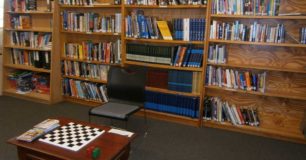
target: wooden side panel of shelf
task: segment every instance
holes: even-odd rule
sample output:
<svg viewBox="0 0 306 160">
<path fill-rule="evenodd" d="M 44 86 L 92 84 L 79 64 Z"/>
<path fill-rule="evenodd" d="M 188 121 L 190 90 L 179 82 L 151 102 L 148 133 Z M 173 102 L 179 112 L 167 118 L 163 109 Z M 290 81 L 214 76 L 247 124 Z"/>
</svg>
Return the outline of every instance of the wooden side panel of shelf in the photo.
<svg viewBox="0 0 306 160">
<path fill-rule="evenodd" d="M 52 53 L 51 77 L 51 84 L 52 84 L 50 89 L 51 93 L 52 103 L 56 103 L 62 101 L 63 101 L 63 99 L 61 91 L 61 83 L 60 78 L 61 72 L 60 53 L 60 43 L 60 37 L 59 28 L 60 24 L 59 20 L 60 18 L 60 14 L 58 6 L 58 1 L 56 1 L 52 3 L 54 3 L 53 14 L 53 20 L 52 31 L 53 29 L 52 38 Z"/>
<path fill-rule="evenodd" d="M 217 96 L 227 101 L 231 104 L 235 104 L 238 106 L 255 106 L 257 107 L 260 120 L 260 127 L 252 127 L 254 131 L 256 130 L 259 132 L 264 131 L 268 134 L 274 135 L 271 137 L 280 138 L 278 137 L 299 139 L 301 141 L 306 141 L 303 137 L 301 130 L 302 130 L 300 125 L 303 121 L 304 111 L 306 107 L 305 101 L 285 99 L 281 98 L 267 97 L 237 93 L 230 92 L 226 91 L 214 90 L 208 89 L 206 94 L 210 96 Z M 233 128 L 236 126 L 229 125 Z M 240 129 L 236 131 L 241 131 Z M 205 127 L 205 120 L 204 125 Z"/>
</svg>

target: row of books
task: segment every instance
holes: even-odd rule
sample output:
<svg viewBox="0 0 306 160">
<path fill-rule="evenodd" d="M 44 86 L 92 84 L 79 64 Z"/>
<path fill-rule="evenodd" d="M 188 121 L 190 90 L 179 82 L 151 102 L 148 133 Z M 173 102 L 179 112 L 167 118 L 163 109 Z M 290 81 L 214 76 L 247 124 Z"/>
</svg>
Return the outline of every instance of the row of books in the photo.
<svg viewBox="0 0 306 160">
<path fill-rule="evenodd" d="M 46 51 L 32 51 L 16 49 L 11 49 L 11 63 L 14 64 L 20 64 L 24 65 L 31 66 L 38 68 L 50 69 L 51 60 L 51 56 L 50 52 Z"/>
<path fill-rule="evenodd" d="M 75 76 L 79 77 L 96 79 L 106 81 L 107 79 L 107 75 L 109 68 L 109 66 L 105 65 L 101 65 L 85 63 L 70 61 L 62 61 L 62 71 L 64 75 L 69 76 Z"/>
<path fill-rule="evenodd" d="M 26 47 L 38 48 L 51 49 L 52 45 L 51 39 L 52 41 L 52 37 L 51 33 L 32 32 L 20 32 L 16 31 L 18 32 L 11 32 L 11 37 L 10 35 L 11 41 L 11 45 L 14 45 Z"/>
<path fill-rule="evenodd" d="M 205 19 L 201 18 L 177 18 L 173 19 L 173 23 L 171 28 L 173 28 L 173 36 L 169 28 L 168 21 L 161 21 L 157 20 L 157 17 L 145 16 L 143 10 L 134 10 L 125 18 L 126 26 L 126 37 L 140 38 L 149 39 L 159 39 L 170 40 L 177 39 L 175 40 L 196 41 L 203 41 L 205 32 Z"/>
<path fill-rule="evenodd" d="M 301 29 L 300 38 L 300 43 L 302 44 L 306 44 L 306 27 L 302 27 Z"/>
<path fill-rule="evenodd" d="M 203 41 L 205 36 L 205 28 L 206 22 L 204 18 L 176 18 L 174 19 L 173 20 L 173 32 L 174 38 L 175 40 L 194 41 Z"/>
<path fill-rule="evenodd" d="M 36 2 L 41 0 L 9 0 L 9 3 L 10 11 L 15 12 L 21 12 L 32 11 L 36 11 L 41 7 L 39 3 L 42 3 L 40 2 Z M 46 6 L 46 11 L 51 11 L 54 5 L 54 0 L 45 0 L 46 2 L 45 1 L 47 8 Z"/>
<path fill-rule="evenodd" d="M 145 93 L 145 103 L 144 105 L 146 109 L 155 110 L 155 111 L 169 113 L 184 116 L 193 118 L 197 118 L 199 114 L 199 98 L 194 97 L 190 97 L 178 95 L 168 94 L 155 92 L 147 91 Z"/>
<path fill-rule="evenodd" d="M 230 122 L 234 125 L 242 125 L 259 126 L 260 122 L 257 109 L 253 106 L 237 106 L 234 104 L 229 104 L 229 102 L 225 101 L 218 97 L 205 97 L 204 100 L 204 108 L 203 119 L 208 120 L 210 120 L 218 122 Z"/>
<path fill-rule="evenodd" d="M 55 119 L 47 119 L 42 122 L 41 122 L 33 127 L 33 128 L 29 130 L 17 137 L 17 140 L 25 141 L 27 142 L 31 142 L 45 134 L 51 131 L 60 126 L 60 124 L 59 120 Z"/>
<path fill-rule="evenodd" d="M 32 24 L 31 20 L 31 16 L 29 15 L 11 15 L 10 18 L 10 22 L 11 28 L 16 29 L 27 29 L 31 28 L 31 24 Z"/>
<path fill-rule="evenodd" d="M 87 6 L 92 6 L 94 4 L 95 0 L 59 0 L 59 3 L 65 5 L 72 5 Z"/>
<path fill-rule="evenodd" d="M 265 92 L 266 76 L 266 72 L 261 72 L 249 71 L 245 71 L 230 69 L 225 69 L 220 67 L 208 66 L 207 68 L 206 81 L 206 85 L 211 86 L 225 87 L 228 88 L 238 89 L 250 91 L 258 91 L 263 93 Z"/>
<path fill-rule="evenodd" d="M 190 46 L 166 46 L 148 45 L 142 44 L 128 43 L 126 47 L 126 58 L 129 60 L 139 61 L 164 64 L 181 67 L 201 67 L 202 63 L 203 55 L 203 49 L 201 48 L 194 48 Z"/>
<path fill-rule="evenodd" d="M 84 41 L 80 43 L 65 43 L 64 46 L 64 51 L 65 57 L 74 59 L 83 60 L 94 61 L 98 61 L 106 63 L 120 63 L 121 59 L 121 42 L 122 41 L 118 40 L 114 42 L 93 42 L 89 40 L 90 41 Z"/>
<path fill-rule="evenodd" d="M 227 53 L 226 46 L 224 45 L 218 44 L 214 44 L 216 45 L 211 45 L 209 46 L 208 61 L 209 63 L 220 64 L 225 64 L 227 61 Z"/>
<path fill-rule="evenodd" d="M 162 6 L 173 5 L 196 5 L 207 4 L 207 0 L 125 0 L 125 2 L 124 3 L 128 5 L 158 5 Z"/>
<path fill-rule="evenodd" d="M 97 101 L 104 102 L 108 102 L 108 99 L 106 90 L 106 86 L 104 85 L 88 82 L 77 80 L 65 78 L 63 80 L 62 78 L 62 83 L 63 95 L 81 99 L 84 99 Z"/>
<path fill-rule="evenodd" d="M 201 78 L 201 72 L 178 71 L 174 70 L 155 70 L 152 69 L 148 70 L 147 75 L 146 86 L 171 90 L 175 91 L 191 93 L 200 93 L 200 87 L 198 85 Z"/>
<path fill-rule="evenodd" d="M 115 13 L 115 15 L 99 15 L 99 13 L 89 12 L 81 12 L 63 11 L 62 14 L 62 24 L 63 30 L 67 31 L 84 32 L 89 32 L 114 33 L 121 33 L 121 13 Z"/>
<path fill-rule="evenodd" d="M 279 14 L 280 2 L 282 0 L 212 0 L 212 8 L 211 10 L 212 14 L 217 14 L 238 15 L 247 15 L 266 16 L 276 16 Z"/>
<path fill-rule="evenodd" d="M 283 24 L 269 25 L 271 24 L 260 24 L 255 21 L 251 24 L 249 25 L 240 23 L 238 20 L 234 22 L 223 22 L 214 20 L 211 25 L 210 34 L 210 39 L 229 40 L 241 41 L 258 42 L 280 43 L 284 43 L 285 41 L 285 29 Z"/>
<path fill-rule="evenodd" d="M 23 94 L 31 92 L 34 92 L 44 94 L 49 94 L 50 92 L 50 74 L 42 73 L 36 73 L 29 71 L 20 70 L 16 70 L 16 71 L 11 72 L 8 74 L 8 78 L 11 86 L 11 88 L 16 88 L 16 92 L 19 93 Z"/>
</svg>

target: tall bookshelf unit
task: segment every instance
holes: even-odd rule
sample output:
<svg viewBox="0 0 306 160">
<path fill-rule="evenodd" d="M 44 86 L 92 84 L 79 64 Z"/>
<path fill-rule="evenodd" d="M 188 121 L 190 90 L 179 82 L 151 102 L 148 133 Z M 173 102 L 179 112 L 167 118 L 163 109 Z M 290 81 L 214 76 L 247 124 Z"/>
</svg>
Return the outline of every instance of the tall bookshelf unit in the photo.
<svg viewBox="0 0 306 160">
<path fill-rule="evenodd" d="M 194 67 L 180 67 L 174 66 L 155 63 L 144 62 L 127 59 L 126 47 L 129 43 L 134 44 L 156 45 L 169 46 L 175 46 L 182 45 L 180 46 L 194 45 L 192 46 L 200 47 L 204 49 L 206 41 L 193 41 L 175 40 L 153 39 L 148 39 L 128 37 L 127 38 L 126 33 L 123 36 L 122 42 L 123 46 L 122 51 L 122 56 L 123 64 L 126 66 L 132 65 L 146 67 L 144 68 L 151 69 L 161 71 L 169 71 L 173 70 L 178 71 L 188 71 L 193 73 L 196 72 L 200 75 L 197 80 L 196 85 L 201 86 L 203 85 L 203 75 L 204 65 L 198 68 Z M 123 4 L 123 8 L 122 12 L 123 14 L 123 18 L 127 17 L 132 11 L 137 10 L 142 10 L 145 16 L 150 16 L 155 17 L 159 20 L 167 21 L 170 28 L 169 23 L 174 18 L 207 18 L 207 6 L 203 4 L 195 5 L 182 4 L 178 5 L 169 5 L 165 6 L 159 5 L 151 5 Z M 199 118 L 193 118 L 185 116 L 159 111 L 149 109 L 145 109 L 148 116 L 153 118 L 170 121 L 199 127 L 200 123 Z M 146 86 L 146 91 L 174 95 L 179 95 L 183 96 L 199 98 L 199 103 L 198 110 L 201 111 L 202 101 L 202 89 L 196 92 L 192 92 L 190 93 L 178 91 L 173 91 L 168 89 L 156 87 Z M 208 39 L 205 37 L 207 36 L 205 31 L 204 39 Z M 126 27 L 126 20 L 124 26 Z M 207 26 L 207 20 L 205 24 Z M 126 31 L 126 28 L 123 30 Z M 160 77 L 156 77 L 157 79 Z"/>
<path fill-rule="evenodd" d="M 58 19 L 57 14 L 58 13 L 57 9 L 50 0 L 48 5 L 46 0 L 38 0 L 35 2 L 37 5 L 37 10 L 31 10 L 21 9 L 11 10 L 10 5 L 11 0 L 6 0 L 4 7 L 4 23 L 3 46 L 3 94 L 21 98 L 28 99 L 40 102 L 49 104 L 54 103 L 61 101 L 62 97 L 60 94 L 60 82 L 56 80 L 59 78 L 59 55 L 57 55 L 57 51 L 56 46 L 60 44 L 57 43 L 57 23 L 56 19 Z M 12 87 L 9 82 L 8 78 L 8 74 L 17 70 L 24 70 L 31 71 L 35 73 L 45 73 L 50 75 L 50 94 L 43 94 L 33 91 L 29 93 L 24 94 L 20 94 L 16 92 L 16 88 Z M 43 51 L 50 52 L 50 58 L 51 64 L 50 69 L 37 68 L 21 64 L 13 64 L 11 57 L 13 49 L 24 51 Z M 52 38 L 52 47 L 46 48 L 40 48 L 21 46 L 15 45 L 11 43 L 12 38 L 11 33 L 15 32 L 18 33 L 22 32 L 43 34 L 47 33 L 51 34 Z M 14 28 L 11 26 L 10 17 L 14 16 L 30 16 L 31 22 L 30 28 Z"/>
<path fill-rule="evenodd" d="M 59 28 L 60 36 L 60 48 L 62 71 L 61 75 L 61 80 L 66 79 L 70 79 L 93 84 L 98 85 L 104 85 L 108 82 L 105 76 L 104 79 L 92 77 L 69 75 L 63 73 L 65 68 L 63 63 L 66 61 L 75 62 L 79 64 L 94 65 L 100 66 L 121 65 L 121 62 L 117 63 L 110 63 L 97 59 L 89 59 L 84 56 L 83 58 L 79 57 L 72 57 L 67 56 L 68 47 L 64 44 L 71 43 L 82 45 L 85 42 L 99 43 L 110 42 L 114 43 L 115 42 L 122 39 L 122 30 L 115 32 L 103 31 L 81 31 L 70 29 L 64 29 L 63 20 L 64 16 L 64 12 L 69 13 L 81 13 L 81 14 L 90 12 L 95 13 L 100 17 L 114 17 L 114 13 L 121 13 L 121 4 L 116 4 L 112 1 L 108 1 L 107 4 L 101 4 L 107 1 L 97 0 L 96 3 L 88 5 L 88 4 L 81 5 L 73 4 L 69 4 L 59 3 L 59 11 L 61 15 Z M 76 103 L 79 103 L 92 106 L 98 106 L 104 103 L 95 99 L 83 98 L 76 96 L 63 95 L 64 100 Z M 86 25 L 84 23 L 83 27 Z M 121 17 L 120 20 L 121 23 Z"/>
<path fill-rule="evenodd" d="M 299 29 L 306 26 L 306 16 L 259 16 L 237 15 L 211 14 L 212 1 L 210 0 L 208 5 L 209 9 L 208 21 L 218 20 L 224 22 L 232 22 L 238 20 L 244 24 L 249 24 L 255 21 L 259 23 L 276 24 L 280 23 L 284 24 L 286 33 L 284 43 L 251 42 L 247 41 L 237 41 L 209 39 L 209 45 L 216 44 L 222 44 L 226 46 L 228 56 L 226 64 L 220 64 L 208 63 L 207 53 L 204 62 L 206 66 L 215 66 L 225 68 L 230 68 L 254 71 L 267 71 L 266 84 L 266 90 L 264 93 L 252 91 L 248 91 L 212 86 L 204 85 L 203 96 L 216 96 L 228 101 L 239 106 L 253 105 L 257 106 L 260 122 L 260 127 L 242 126 L 235 126 L 226 122 L 222 123 L 206 120 L 202 120 L 202 125 L 206 127 L 218 128 L 246 133 L 288 140 L 302 143 L 306 142 L 305 138 L 302 132 L 302 123 L 305 118 L 304 115 L 306 108 L 306 67 L 306 45 L 298 43 L 299 35 Z M 279 13 L 291 13 L 293 12 L 306 13 L 306 1 L 294 0 L 281 0 Z M 211 29 L 207 27 L 207 32 Z"/>
</svg>

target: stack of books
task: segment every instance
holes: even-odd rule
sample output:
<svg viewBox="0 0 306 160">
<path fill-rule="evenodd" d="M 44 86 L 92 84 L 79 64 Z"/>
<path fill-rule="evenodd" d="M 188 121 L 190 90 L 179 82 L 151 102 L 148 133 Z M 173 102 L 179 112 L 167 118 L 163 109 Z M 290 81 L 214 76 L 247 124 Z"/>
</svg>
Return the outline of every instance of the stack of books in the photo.
<svg viewBox="0 0 306 160">
<path fill-rule="evenodd" d="M 31 129 L 27 131 L 21 135 L 17 137 L 17 140 L 25 141 L 27 142 L 31 142 L 41 136 L 60 126 L 59 121 L 60 120 L 54 119 L 48 119 L 36 125 Z"/>
</svg>

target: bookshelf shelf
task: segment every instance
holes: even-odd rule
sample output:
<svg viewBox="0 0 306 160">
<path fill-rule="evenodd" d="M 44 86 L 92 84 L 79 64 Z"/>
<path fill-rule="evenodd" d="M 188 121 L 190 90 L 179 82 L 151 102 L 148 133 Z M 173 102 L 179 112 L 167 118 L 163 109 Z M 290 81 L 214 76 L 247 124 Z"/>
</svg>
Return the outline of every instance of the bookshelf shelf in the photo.
<svg viewBox="0 0 306 160">
<path fill-rule="evenodd" d="M 170 5 L 166 6 L 152 5 L 124 5 L 125 8 L 131 8 L 135 9 L 133 8 L 140 9 L 192 9 L 203 8 L 207 8 L 207 6 L 205 5 Z"/>
<path fill-rule="evenodd" d="M 28 70 L 36 72 L 49 73 L 50 73 L 50 70 L 39 68 L 37 68 L 25 65 L 13 64 L 4 64 L 4 67 L 11 68 L 15 69 Z"/>
<path fill-rule="evenodd" d="M 70 76 L 62 75 L 63 78 L 77 79 L 78 80 L 87 81 L 91 82 L 98 83 L 106 84 L 107 82 L 108 81 L 96 79 L 90 78 L 81 77 L 77 76 Z"/>
<path fill-rule="evenodd" d="M 91 106 L 96 107 L 101 105 L 105 103 L 99 101 L 93 100 L 85 99 L 74 97 L 64 95 L 64 97 L 63 95 L 65 101 L 76 103 L 81 104 L 83 104 L 87 106 Z"/>
<path fill-rule="evenodd" d="M 222 15 L 212 14 L 211 17 L 214 18 L 225 18 L 242 19 L 275 19 L 292 20 L 305 20 L 306 18 L 306 16 L 256 16 L 240 15 Z"/>
<path fill-rule="evenodd" d="M 201 72 L 202 70 L 202 68 L 198 68 L 186 67 L 177 67 L 168 65 L 156 64 L 143 62 L 131 61 L 127 61 L 129 60 L 125 61 L 125 64 L 132 65 L 142 66 L 152 68 L 168 69 L 178 70 L 193 71 L 197 72 Z"/>
<path fill-rule="evenodd" d="M 304 70 L 298 70 L 292 69 L 280 68 L 264 66 L 257 66 L 247 65 L 243 66 L 245 65 L 231 64 L 218 64 L 207 62 L 208 65 L 216 66 L 221 67 L 231 68 L 235 68 L 252 69 L 263 70 L 268 71 L 272 71 L 287 72 L 302 73 L 306 73 L 306 69 Z"/>
<path fill-rule="evenodd" d="M 26 98 L 30 98 L 37 99 L 47 102 L 50 101 L 50 95 L 46 94 L 42 94 L 34 92 L 34 91 L 27 93 L 23 94 L 19 93 L 16 92 L 16 89 L 10 88 L 9 89 L 5 89 L 4 92 L 5 93 L 11 95 L 16 95 L 21 96 Z"/>
<path fill-rule="evenodd" d="M 87 63 L 98 64 L 105 65 L 120 66 L 120 64 L 107 63 L 99 61 L 85 60 L 77 59 L 73 58 L 61 57 L 61 60 L 74 61 Z"/>
<path fill-rule="evenodd" d="M 10 31 L 27 31 L 31 32 L 29 31 L 36 32 L 46 32 L 47 33 L 52 32 L 52 30 L 48 28 L 38 28 L 24 29 L 16 29 L 6 28 L 3 30 Z"/>
<path fill-rule="evenodd" d="M 34 14 L 39 15 L 52 15 L 53 13 L 54 12 L 42 11 L 27 11 L 25 12 L 21 11 L 15 12 L 11 11 L 7 11 L 6 13 L 11 14 L 31 14 L 36 15 Z"/>
<path fill-rule="evenodd" d="M 291 47 L 302 48 L 306 48 L 306 44 L 299 44 L 283 43 L 275 43 L 259 42 L 253 42 L 243 41 L 239 41 L 223 40 L 209 40 L 209 42 L 214 43 L 219 43 L 230 44 L 234 44 L 251 45 L 256 45 L 269 46 L 286 47 Z"/>
<path fill-rule="evenodd" d="M 41 51 L 50 51 L 53 49 L 47 48 L 39 48 L 27 47 L 19 46 L 5 45 L 4 48 L 9 48 L 22 49 L 26 50 Z"/>
<path fill-rule="evenodd" d="M 101 32 L 82 32 L 68 31 L 63 31 L 62 29 L 61 33 L 76 34 L 88 35 L 92 35 L 107 36 L 121 36 L 121 33 L 115 33 L 103 32 L 105 33 Z"/>
<path fill-rule="evenodd" d="M 121 8 L 121 5 L 116 5 L 106 4 L 102 4 L 86 5 L 81 6 L 83 5 L 65 5 L 61 4 L 60 6 L 59 4 L 60 8 L 87 8 L 91 9 L 96 8 Z"/>
<path fill-rule="evenodd" d="M 200 95 L 200 93 L 192 93 L 182 92 L 174 91 L 166 89 L 161 88 L 149 87 L 147 86 L 145 89 L 149 91 L 151 91 L 165 93 L 179 95 L 187 96 L 192 97 L 199 97 Z"/>
<path fill-rule="evenodd" d="M 306 100 L 306 97 L 292 94 L 275 93 L 271 93 L 267 92 L 263 93 L 258 91 L 247 91 L 239 89 L 226 88 L 222 87 L 214 86 L 205 86 L 205 88 L 210 89 L 225 91 L 234 92 L 238 93 L 249 94 L 261 96 L 273 97 L 282 98 L 292 99 L 299 100 Z"/>
<path fill-rule="evenodd" d="M 202 41 L 190 41 L 174 40 L 168 40 L 152 39 L 145 39 L 129 38 L 125 38 L 126 41 L 140 42 L 155 43 L 176 44 L 195 44 L 204 45 L 204 42 Z"/>
<path fill-rule="evenodd" d="M 221 122 L 223 123 L 211 121 L 207 120 L 203 120 L 203 121 L 202 125 L 205 127 L 209 127 L 221 129 L 226 129 L 226 130 L 242 132 L 255 135 L 259 135 L 269 137 L 278 137 L 281 139 L 288 140 L 300 143 L 306 143 L 306 142 L 303 135 L 301 133 L 295 132 L 290 131 L 292 132 L 281 131 L 273 129 L 265 128 L 260 126 L 258 127 L 242 125 L 235 126 L 228 122 Z"/>
<path fill-rule="evenodd" d="M 184 124 L 194 126 L 199 126 L 199 121 L 196 117 L 195 119 L 187 117 L 177 115 L 166 113 L 164 113 L 156 111 L 146 109 L 146 113 L 149 117 L 161 120 L 163 120 L 167 119 L 167 121 L 169 121 Z M 137 114 L 142 116 L 144 111 L 142 108 L 142 110 L 137 113 Z"/>
</svg>

